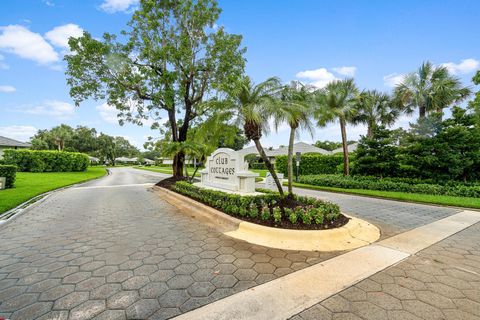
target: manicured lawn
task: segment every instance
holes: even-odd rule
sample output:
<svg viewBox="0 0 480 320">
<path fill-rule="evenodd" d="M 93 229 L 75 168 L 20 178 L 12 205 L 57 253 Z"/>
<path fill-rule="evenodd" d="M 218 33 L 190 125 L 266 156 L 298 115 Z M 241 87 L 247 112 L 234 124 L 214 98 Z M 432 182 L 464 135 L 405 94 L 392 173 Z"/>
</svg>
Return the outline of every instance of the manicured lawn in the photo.
<svg viewBox="0 0 480 320">
<path fill-rule="evenodd" d="M 173 174 L 173 170 L 171 167 L 167 167 L 149 166 L 136 166 L 133 168 L 140 169 L 155 172 L 163 173 L 168 174 Z M 188 172 L 190 176 L 192 175 L 195 170 L 194 168 L 188 168 Z M 200 167 L 197 172 L 195 176 L 198 177 L 200 177 L 200 173 L 198 172 L 202 169 Z"/>
<path fill-rule="evenodd" d="M 149 166 L 136 166 L 133 168 L 156 172 L 168 174 L 173 174 L 173 171 L 171 167 L 167 167 Z M 268 171 L 269 170 L 260 170 L 254 169 L 253 172 L 259 173 L 259 177 L 265 177 L 265 176 Z M 194 171 L 194 168 L 188 168 L 189 175 L 192 175 Z M 203 169 L 199 169 L 196 174 L 195 177 L 200 177 L 200 173 L 199 172 Z M 263 179 L 256 178 L 256 182 L 262 181 Z"/>
<path fill-rule="evenodd" d="M 10 189 L 0 190 L 0 214 L 42 193 L 81 182 L 104 176 L 107 170 L 103 167 L 90 167 L 84 172 L 67 172 L 41 173 L 17 172 L 15 187 Z"/>
<path fill-rule="evenodd" d="M 267 173 L 268 173 L 268 170 L 264 169 L 251 169 L 249 170 L 260 174 L 258 175 L 263 178 L 265 178 Z"/>
<path fill-rule="evenodd" d="M 410 202 L 416 202 L 432 204 L 480 209 L 480 199 L 476 198 L 460 197 L 440 195 L 433 195 L 413 193 L 386 191 L 355 189 L 347 189 L 331 187 L 325 187 L 303 184 L 294 182 L 295 187 L 310 189 L 343 193 L 359 195 L 375 197 L 398 200 Z"/>
</svg>

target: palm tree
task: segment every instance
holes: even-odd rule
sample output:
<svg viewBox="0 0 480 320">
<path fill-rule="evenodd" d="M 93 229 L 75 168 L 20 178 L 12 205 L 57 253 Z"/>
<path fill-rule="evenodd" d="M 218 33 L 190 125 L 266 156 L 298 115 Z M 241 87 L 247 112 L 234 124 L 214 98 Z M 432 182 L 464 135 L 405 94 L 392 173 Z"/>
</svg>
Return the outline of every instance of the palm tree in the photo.
<svg viewBox="0 0 480 320">
<path fill-rule="evenodd" d="M 314 115 L 317 121 L 317 124 L 322 127 L 331 122 L 338 120 L 340 124 L 341 131 L 344 162 L 344 175 L 349 176 L 349 159 L 347 142 L 346 125 L 352 119 L 356 112 L 356 105 L 358 97 L 358 90 L 353 79 L 346 79 L 344 80 L 336 80 L 329 83 L 325 88 L 318 91 L 316 95 L 317 110 L 316 110 Z"/>
<path fill-rule="evenodd" d="M 311 121 L 311 114 L 313 102 L 312 95 L 313 89 L 297 81 L 292 81 L 291 83 L 283 88 L 280 93 L 280 104 L 274 111 L 274 122 L 276 130 L 280 124 L 286 122 L 290 128 L 290 132 L 288 150 L 288 164 L 287 168 L 288 178 L 288 193 L 291 198 L 293 195 L 293 149 L 294 141 L 298 128 L 306 130 L 313 136 L 313 125 Z"/>
<path fill-rule="evenodd" d="M 399 85 L 398 84 L 394 91 L 396 101 L 403 107 L 406 112 L 411 113 L 417 108 L 419 109 L 419 117 L 424 118 L 428 112 L 440 112 L 451 104 L 460 102 L 467 98 L 472 93 L 468 87 L 463 87 L 460 79 L 450 74 L 445 66 L 435 66 L 429 61 L 423 63 L 421 67 L 415 72 L 408 74 Z"/>
<path fill-rule="evenodd" d="M 367 125 L 367 137 L 372 138 L 374 129 L 379 125 L 388 126 L 393 125 L 400 114 L 399 109 L 395 107 L 389 96 L 390 95 L 373 90 L 371 91 L 364 91 L 359 96 L 356 108 L 356 114 L 352 119 L 352 124 L 363 124 Z"/>
<path fill-rule="evenodd" d="M 276 96 L 281 87 L 279 78 L 270 78 L 265 81 L 255 85 L 248 76 L 240 80 L 236 90 L 232 96 L 234 106 L 238 113 L 238 120 L 243 124 L 243 128 L 246 138 L 254 142 L 258 152 L 264 163 L 274 180 L 280 194 L 283 196 L 284 194 L 282 186 L 274 169 L 272 164 L 268 158 L 260 141 L 263 132 L 269 132 L 268 122 L 273 112 L 274 106 L 278 104 L 276 100 Z"/>
</svg>

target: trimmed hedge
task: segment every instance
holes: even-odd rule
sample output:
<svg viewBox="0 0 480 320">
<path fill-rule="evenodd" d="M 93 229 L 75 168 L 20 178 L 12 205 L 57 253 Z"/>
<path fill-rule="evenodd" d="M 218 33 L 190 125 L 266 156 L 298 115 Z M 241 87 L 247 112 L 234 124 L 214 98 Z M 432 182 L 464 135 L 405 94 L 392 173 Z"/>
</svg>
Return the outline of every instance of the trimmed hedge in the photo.
<svg viewBox="0 0 480 320">
<path fill-rule="evenodd" d="M 201 188 L 184 181 L 179 181 L 173 186 L 173 190 L 181 194 L 188 196 L 205 204 L 218 209 L 232 216 L 248 217 L 253 219 L 258 218 L 262 220 L 271 220 L 275 223 L 281 222 L 282 219 L 287 219 L 293 224 L 299 223 L 308 225 L 312 224 L 322 224 L 326 221 L 332 221 L 336 219 L 340 216 L 340 210 L 338 205 L 329 202 L 307 197 L 295 196 L 295 200 L 304 205 L 293 209 L 281 207 L 279 205 L 282 199 L 278 193 L 267 190 L 265 194 L 253 196 L 242 196 L 219 191 Z"/>
<path fill-rule="evenodd" d="M 0 177 L 6 177 L 5 188 L 10 188 L 14 187 L 14 184 L 16 179 L 16 175 L 17 167 L 13 165 L 0 165 Z"/>
<path fill-rule="evenodd" d="M 249 169 L 267 170 L 265 169 L 267 169 L 265 163 L 261 162 L 254 162 L 249 164 Z"/>
<path fill-rule="evenodd" d="M 44 150 L 35 150 L 21 149 L 17 150 L 11 149 L 4 150 L 4 157 L 5 163 L 17 166 L 18 171 L 25 172 L 61 172 L 84 171 L 86 170 L 90 163 L 88 155 L 81 153 Z"/>
<path fill-rule="evenodd" d="M 302 154 L 300 160 L 300 169 L 299 171 L 300 175 L 330 174 L 333 174 L 338 172 L 337 168 L 340 164 L 343 168 L 343 155 L 341 154 L 328 155 L 318 154 Z M 288 156 L 276 156 L 275 166 L 277 170 L 287 176 L 287 164 Z M 296 172 L 295 155 L 294 158 L 294 172 Z"/>
<path fill-rule="evenodd" d="M 425 183 L 430 181 L 423 181 L 418 179 L 400 178 L 388 178 L 380 179 L 376 177 L 368 176 L 351 176 L 347 177 L 340 175 L 310 175 L 308 176 L 300 176 L 299 182 L 303 184 L 308 184 L 318 186 L 331 187 L 349 189 L 360 189 L 386 191 L 392 191 L 412 193 L 417 193 L 435 195 L 443 195 L 465 197 L 480 197 L 480 185 L 452 183 L 443 185 L 430 183 Z"/>
</svg>

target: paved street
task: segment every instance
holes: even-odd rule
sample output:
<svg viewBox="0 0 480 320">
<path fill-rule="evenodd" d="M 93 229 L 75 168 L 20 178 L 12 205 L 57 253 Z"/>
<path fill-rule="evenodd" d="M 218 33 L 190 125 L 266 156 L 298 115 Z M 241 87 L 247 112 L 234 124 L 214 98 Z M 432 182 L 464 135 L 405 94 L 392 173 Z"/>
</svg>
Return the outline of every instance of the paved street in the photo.
<svg viewBox="0 0 480 320">
<path fill-rule="evenodd" d="M 110 176 L 53 194 L 34 206 L 0 229 L 0 316 L 16 319 L 163 319 L 171 317 L 328 259 L 341 253 L 292 252 L 267 248 L 232 239 L 190 218 L 159 198 L 149 186 L 166 175 L 127 168 L 115 168 Z M 325 193 L 315 193 L 340 204 L 345 211 L 373 221 L 378 218 L 395 233 L 455 213 L 456 210 Z M 471 297 L 479 294 L 471 286 L 480 284 L 474 274 L 467 279 L 470 271 L 479 272 L 478 226 L 464 238 L 468 243 L 458 240 L 449 240 L 440 258 L 443 263 L 455 262 L 460 269 L 443 270 L 436 286 L 440 291 L 442 284 L 456 277 L 467 281 L 461 295 Z M 407 267 L 418 262 L 426 265 L 432 254 L 440 254 L 443 247 L 437 247 L 423 257 L 406 263 Z M 413 280 L 403 280 L 404 284 L 398 283 L 403 269 L 396 266 L 400 275 L 392 275 L 394 283 L 390 287 L 398 285 L 413 285 Z M 470 307 L 459 295 L 451 298 L 456 306 Z M 431 290 L 420 285 L 415 293 Z M 380 208 L 392 216 L 382 218 Z M 469 256 L 468 261 L 462 264 L 457 259 Z M 378 295 L 379 289 L 377 284 L 373 292 Z M 335 319 L 339 316 L 330 311 Z"/>
<path fill-rule="evenodd" d="M 359 320 L 363 319 L 396 320 L 455 320 L 480 319 L 480 222 L 420 252 L 416 255 L 397 265 L 389 268 L 333 296 L 292 318 L 291 320 L 334 320 L 342 319 Z"/>
<path fill-rule="evenodd" d="M 295 188 L 294 192 L 304 195 L 313 196 L 339 204 L 343 212 L 366 220 L 378 226 L 382 232 L 382 238 L 388 237 L 403 232 L 407 230 L 427 224 L 454 214 L 460 212 L 460 209 L 442 207 L 422 204 L 410 203 L 380 199 L 344 194 Z"/>
<path fill-rule="evenodd" d="M 126 168 L 115 168 L 108 177 L 56 193 L 52 195 L 0 229 L 0 315 L 14 319 L 116 319 L 164 319 L 219 299 L 333 257 L 334 253 L 290 252 L 266 248 L 231 239 L 182 214 L 160 198 L 144 183 L 155 182 L 166 175 Z"/>
</svg>

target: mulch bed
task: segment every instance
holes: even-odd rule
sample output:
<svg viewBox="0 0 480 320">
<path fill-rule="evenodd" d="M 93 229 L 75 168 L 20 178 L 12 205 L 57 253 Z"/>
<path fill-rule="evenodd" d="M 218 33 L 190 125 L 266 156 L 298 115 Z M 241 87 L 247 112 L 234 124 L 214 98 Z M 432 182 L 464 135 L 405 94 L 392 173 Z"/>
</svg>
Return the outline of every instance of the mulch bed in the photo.
<svg viewBox="0 0 480 320">
<path fill-rule="evenodd" d="M 338 218 L 333 221 L 326 222 L 323 224 L 316 224 L 312 222 L 312 224 L 308 225 L 302 223 L 292 224 L 287 217 L 282 217 L 282 221 L 280 223 L 276 223 L 272 220 L 263 220 L 259 218 L 252 218 L 247 216 L 243 217 L 239 215 L 232 215 L 232 216 L 241 220 L 253 223 L 270 227 L 284 229 L 307 230 L 324 230 L 338 228 L 347 224 L 350 219 L 342 214 Z M 178 181 L 187 181 L 187 178 L 179 178 L 172 177 L 159 181 L 156 185 L 175 192 L 172 187 Z M 293 209 L 298 206 L 302 206 L 302 203 L 292 199 L 285 199 L 281 204 L 282 206 Z M 191 199 L 208 206 L 208 205 L 194 198 L 188 197 Z M 223 212 L 222 210 L 212 207 L 212 208 Z M 188 196 L 182 194 L 182 196 Z"/>
</svg>

